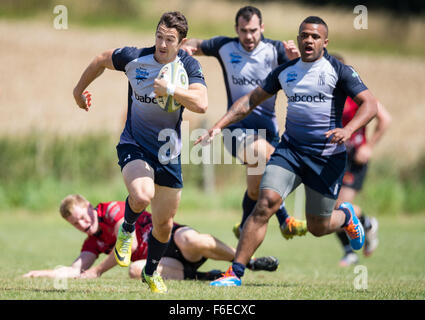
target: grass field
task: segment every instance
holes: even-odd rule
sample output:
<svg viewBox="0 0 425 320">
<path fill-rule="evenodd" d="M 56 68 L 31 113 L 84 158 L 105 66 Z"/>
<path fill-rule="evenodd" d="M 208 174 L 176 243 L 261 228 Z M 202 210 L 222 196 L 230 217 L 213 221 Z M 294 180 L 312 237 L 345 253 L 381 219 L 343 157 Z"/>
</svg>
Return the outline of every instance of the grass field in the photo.
<svg viewBox="0 0 425 320">
<path fill-rule="evenodd" d="M 380 300 L 425 300 L 425 211 L 419 200 L 423 198 L 419 183 L 406 188 L 404 184 L 396 184 L 385 169 L 378 180 L 372 175 L 359 201 L 368 212 L 380 212 L 380 247 L 371 258 L 360 257 L 360 264 L 367 268 L 367 289 L 356 290 L 354 283 L 357 276 L 353 268 L 342 269 L 337 266 L 342 253 L 334 235 L 321 238 L 308 237 L 287 241 L 281 237 L 275 218 L 271 223 L 265 240 L 256 255 L 275 255 L 282 263 L 275 273 L 254 273 L 247 271 L 242 288 L 209 288 L 208 283 L 189 281 L 168 281 L 169 294 L 165 296 L 152 295 L 144 284 L 128 278 L 127 270 L 117 267 L 96 280 L 68 280 L 64 290 L 59 290 L 52 279 L 25 279 L 20 277 L 29 270 L 53 268 L 60 265 L 70 265 L 78 255 L 84 236 L 60 218 L 54 208 L 60 198 L 70 190 L 90 195 L 91 199 L 107 200 L 120 194 L 120 200 L 126 195 L 120 176 L 118 183 L 108 177 L 98 183 L 80 183 L 78 165 L 71 167 L 68 161 L 86 166 L 84 154 L 92 158 L 92 152 L 75 152 L 61 163 L 48 148 L 48 139 L 39 138 L 36 144 L 37 163 L 35 173 L 44 180 L 30 180 L 25 171 L 14 160 L 30 157 L 25 149 L 22 154 L 3 153 L 10 156 L 0 167 L 13 181 L 15 169 L 25 177 L 24 182 L 12 189 L 0 178 L 0 300 L 137 300 L 165 299 L 186 300 Z M 90 2 L 63 0 L 70 7 L 69 30 L 57 30 L 52 27 L 53 15 L 51 7 L 33 19 L 16 19 L 0 15 L 0 46 L 8 49 L 0 51 L 2 82 L 0 93 L 0 133 L 1 137 L 32 136 L 86 137 L 89 132 L 114 136 L 113 145 L 98 162 L 105 161 L 113 152 L 113 163 L 118 174 L 114 148 L 125 121 L 127 85 L 126 76 L 117 72 L 108 71 L 87 88 L 93 93 L 93 106 L 89 113 L 79 110 L 74 103 L 72 91 L 82 72 L 95 55 L 107 49 L 130 45 L 142 47 L 153 45 L 153 29 L 164 4 L 157 1 L 146 1 L 140 6 L 141 16 L 149 19 L 135 19 L 121 26 L 121 21 L 108 21 L 100 16 L 96 20 L 99 1 Z M 425 19 L 399 20 L 378 11 L 370 11 L 369 29 L 361 31 L 352 28 L 353 12 L 327 8 L 275 3 L 261 5 L 266 23 L 266 36 L 278 39 L 295 39 L 298 25 L 302 18 L 314 13 L 326 19 L 332 31 L 329 51 L 342 53 L 350 64 L 354 66 L 370 89 L 393 115 L 393 124 L 374 152 L 374 161 L 389 162 L 394 169 L 417 168 L 408 177 L 422 179 L 421 159 L 425 149 L 424 128 L 423 124 L 425 104 L 421 94 L 425 85 L 424 32 Z M 241 218 L 236 208 L 240 205 L 244 176 L 239 174 L 240 165 L 233 175 L 224 174 L 226 181 L 215 181 L 222 196 L 200 197 L 196 173 L 184 176 L 196 186 L 185 190 L 176 221 L 214 235 L 235 247 L 237 243 L 231 231 L 232 225 Z M 189 37 L 208 37 L 218 34 L 234 36 L 233 17 L 241 2 L 170 0 L 166 9 L 177 8 L 185 12 L 192 22 Z M 219 63 L 213 58 L 199 57 L 207 81 L 209 94 L 209 110 L 205 116 L 185 111 L 184 120 L 190 121 L 190 129 L 213 124 L 225 111 L 226 95 Z M 276 110 L 281 131 L 285 128 L 286 98 L 280 92 Z M 416 195 L 415 215 L 408 216 L 402 189 L 407 193 Z M 200 270 L 226 269 L 229 263 L 208 261 Z M 60 181 L 49 180 L 48 165 L 56 160 Z M 78 150 L 77 145 L 64 143 L 66 151 Z M 6 202 L 17 208 L 7 212 Z M 365 200 L 366 195 L 372 199 L 374 206 Z M 390 203 L 392 211 L 381 209 Z M 41 213 L 46 207 L 40 205 L 49 205 L 50 211 Z"/>
<path fill-rule="evenodd" d="M 354 273 L 354 268 L 341 269 L 337 264 L 341 251 L 334 235 L 316 239 L 310 234 L 305 237 L 287 241 L 282 238 L 274 218 L 271 223 L 265 240 L 256 255 L 274 255 L 281 261 L 279 269 L 272 273 L 247 271 L 241 288 L 210 288 L 206 282 L 186 281 L 167 281 L 170 293 L 164 296 L 152 295 L 143 283 L 128 278 L 126 269 L 117 267 L 104 274 L 101 278 L 89 280 L 68 280 L 65 290 L 57 290 L 53 279 L 25 279 L 20 276 L 30 270 L 54 268 L 60 265 L 69 265 L 79 253 L 84 235 L 71 227 L 54 212 L 35 217 L 23 212 L 18 212 L 11 215 L 1 212 L 2 230 L 0 234 L 0 246 L 2 250 L 0 261 L 0 299 L 13 300 L 53 299 L 79 300 L 102 299 L 110 300 L 125 299 L 216 300 L 254 300 L 285 299 L 296 300 L 301 299 L 366 300 L 385 299 L 398 300 L 425 299 L 425 250 L 423 246 L 423 235 L 425 231 L 425 216 L 419 215 L 410 217 L 402 216 L 394 218 L 380 217 L 380 246 L 373 256 L 369 258 L 360 257 L 360 264 L 367 268 L 367 290 L 355 289 L 354 284 L 355 278 L 361 274 Z M 203 232 L 209 232 L 228 243 L 235 246 L 236 240 L 231 232 L 232 224 L 239 219 L 238 212 L 195 212 L 187 211 L 179 213 L 177 221 L 190 225 Z M 200 269 L 227 269 L 228 263 L 209 260 Z"/>
</svg>

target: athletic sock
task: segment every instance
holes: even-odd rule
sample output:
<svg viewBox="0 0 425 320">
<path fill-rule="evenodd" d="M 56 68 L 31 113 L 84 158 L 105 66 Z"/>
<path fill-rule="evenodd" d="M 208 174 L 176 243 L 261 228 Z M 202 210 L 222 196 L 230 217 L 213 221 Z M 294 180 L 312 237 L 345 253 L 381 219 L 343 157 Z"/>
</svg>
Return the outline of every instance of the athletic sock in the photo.
<svg viewBox="0 0 425 320">
<path fill-rule="evenodd" d="M 253 210 L 257 202 L 256 200 L 251 199 L 248 195 L 247 190 L 244 195 L 243 201 L 242 204 L 243 213 L 242 220 L 240 224 L 240 228 L 242 228 L 246 220 L 249 216 Z"/>
<path fill-rule="evenodd" d="M 343 231 L 338 231 L 340 232 L 336 232 L 336 234 L 341 243 L 343 247 L 344 253 L 347 254 L 352 253 L 353 251 L 353 249 L 352 249 L 348 238 L 345 232 Z"/>
<path fill-rule="evenodd" d="M 280 227 L 281 226 L 286 224 L 286 220 L 289 216 L 285 207 L 285 203 L 283 201 L 280 207 L 276 213 L 276 216 L 279 222 Z"/>
<path fill-rule="evenodd" d="M 152 235 L 152 231 L 151 231 L 148 236 L 148 247 L 147 258 L 145 268 L 145 274 L 149 276 L 152 276 L 155 270 L 156 270 L 160 260 L 164 254 L 168 246 L 169 242 L 165 243 L 163 243 L 159 241 Z"/>
<path fill-rule="evenodd" d="M 131 233 L 135 230 L 135 224 L 137 220 L 140 215 L 140 213 L 135 213 L 131 208 L 128 202 L 128 196 L 125 202 L 125 206 L 124 221 L 122 227 L 124 231 Z"/>
<path fill-rule="evenodd" d="M 349 223 L 351 216 L 350 212 L 348 211 L 350 210 L 341 210 L 345 215 L 345 219 L 343 225 L 341 226 L 342 228 L 346 227 Z"/>
<path fill-rule="evenodd" d="M 244 273 L 246 266 L 240 263 L 234 262 L 233 261 L 232 267 L 233 271 L 238 278 L 241 278 L 244 274 Z"/>
</svg>

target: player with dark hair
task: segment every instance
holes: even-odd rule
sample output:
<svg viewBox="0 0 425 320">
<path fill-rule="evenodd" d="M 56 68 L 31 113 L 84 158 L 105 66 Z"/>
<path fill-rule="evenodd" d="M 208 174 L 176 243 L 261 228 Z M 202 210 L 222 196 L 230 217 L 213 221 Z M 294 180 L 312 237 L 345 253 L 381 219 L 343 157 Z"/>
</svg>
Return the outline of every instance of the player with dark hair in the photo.
<svg viewBox="0 0 425 320">
<path fill-rule="evenodd" d="M 61 203 L 59 211 L 62 217 L 77 229 L 88 236 L 83 243 L 80 254 L 70 266 L 46 270 L 36 270 L 26 273 L 24 277 L 96 278 L 117 265 L 113 252 L 119 228 L 124 218 L 125 202 L 116 201 L 100 203 L 94 207 L 80 194 L 66 196 Z M 187 226 L 174 223 L 169 246 L 160 261 L 158 267 L 158 273 L 166 279 L 183 280 L 214 280 L 222 274 L 220 270 L 212 270 L 208 272 L 201 272 L 197 269 L 209 259 L 227 261 L 232 261 L 236 250 L 209 234 L 203 234 Z M 129 267 L 129 276 L 140 280 L 142 269 L 146 262 L 148 247 L 148 235 L 152 228 L 152 215 L 144 210 L 137 220 L 135 227 L 136 236 L 132 246 L 131 263 Z M 269 256 L 250 260 L 248 268 L 254 271 L 273 271 L 277 269 L 279 263 L 276 258 Z M 94 263 L 101 254 L 107 254 L 106 258 L 94 267 Z"/>
<path fill-rule="evenodd" d="M 166 293 L 167 289 L 161 277 L 155 272 L 159 261 L 167 249 L 173 225 L 173 218 L 177 211 L 183 186 L 180 161 L 181 141 L 180 128 L 184 109 L 199 113 L 206 113 L 208 99 L 206 86 L 199 62 L 180 49 L 186 40 L 188 29 L 186 18 L 179 12 L 168 12 L 163 14 L 157 26 L 154 46 L 145 48 L 125 47 L 107 51 L 96 57 L 83 73 L 74 90 L 74 97 L 78 106 L 88 112 L 92 99 L 84 94 L 86 87 L 101 74 L 105 68 L 125 72 L 129 82 L 127 120 L 117 148 L 118 158 L 125 184 L 129 194 L 126 200 L 124 221 L 119 231 L 114 252 L 118 265 L 128 266 L 131 260 L 131 244 L 134 238 L 135 223 L 147 206 L 151 205 L 153 228 L 148 237 L 148 249 L 146 266 L 143 270 L 143 280 L 147 282 L 152 292 Z M 165 79 L 155 79 L 164 65 L 174 61 L 181 63 L 186 70 L 189 80 L 189 89 L 175 87 Z M 172 95 L 183 107 L 173 112 L 167 112 L 159 106 L 156 97 Z M 158 138 L 163 129 L 173 130 L 174 134 L 165 142 Z M 164 150 L 162 147 L 166 143 L 174 148 Z"/>
<path fill-rule="evenodd" d="M 377 123 L 373 134 L 367 139 L 366 126 L 359 129 L 346 141 L 347 155 L 347 168 L 343 178 L 342 186 L 337 201 L 337 206 L 343 202 L 353 202 L 357 194 L 361 191 L 368 169 L 368 164 L 373 153 L 373 149 L 388 128 L 391 122 L 391 116 L 384 106 L 378 102 L 378 108 L 376 117 Z M 363 248 L 364 255 L 368 257 L 375 251 L 378 245 L 378 220 L 374 217 L 367 216 L 362 208 L 356 205 L 352 205 L 365 230 L 365 244 Z M 338 238 L 342 245 L 344 251 L 344 255 L 338 264 L 344 267 L 358 263 L 358 255 L 352 250 L 345 232 L 341 230 L 336 233 Z M 342 123 L 344 127 L 354 116 L 358 109 L 358 105 L 349 97 L 347 97 L 342 117 Z M 345 62 L 342 56 L 338 54 L 332 54 L 343 63 Z"/>
<path fill-rule="evenodd" d="M 335 210 L 335 206 L 341 186 L 346 164 L 346 154 L 345 143 L 355 131 L 364 126 L 377 114 L 377 102 L 355 71 L 328 54 L 326 48 L 329 43 L 327 26 L 320 17 L 308 17 L 301 23 L 297 40 L 301 54 L 301 58 L 279 66 L 270 73 L 263 84 L 236 101 L 229 110 L 209 131 L 195 142 L 209 141 L 225 127 L 242 119 L 252 112 L 256 107 L 282 89 L 288 98 L 286 129 L 267 166 L 261 182 L 259 199 L 252 214 L 248 218 L 244 226 L 239 240 L 235 260 L 223 277 L 212 282 L 211 286 L 240 286 L 242 277 L 249 259 L 264 240 L 270 218 L 285 199 L 296 187 L 303 183 L 306 191 L 306 211 L 307 227 L 310 233 L 317 237 L 332 233 L 343 228 L 349 237 L 352 248 L 358 250 L 364 245 L 364 230 L 350 203 L 344 202 Z M 347 95 L 351 97 L 360 106 L 353 119 L 343 127 L 342 122 L 342 113 Z"/>
<path fill-rule="evenodd" d="M 238 99 L 248 93 L 257 86 L 263 83 L 268 73 L 279 65 L 299 57 L 299 52 L 293 41 L 284 42 L 268 39 L 263 36 L 264 28 L 261 12 L 258 8 L 251 6 L 246 6 L 239 9 L 235 18 L 235 30 L 238 37 L 230 37 L 218 36 L 207 40 L 195 39 L 188 39 L 182 48 L 192 55 L 203 55 L 216 57 L 220 63 L 225 81 L 228 103 L 228 109 Z M 229 126 L 223 132 L 224 146 L 232 155 L 246 165 L 247 172 L 246 176 L 247 188 L 242 201 L 242 217 L 241 222 L 236 224 L 232 230 L 238 239 L 240 232 L 247 218 L 257 203 L 261 178 L 266 164 L 279 141 L 279 133 L 275 111 L 276 96 L 274 95 L 263 102 L 246 118 Z M 283 236 L 288 240 L 296 235 L 300 236 L 305 235 L 307 231 L 305 221 L 300 221 L 288 215 L 283 203 L 281 207 L 277 209 L 276 213 Z"/>
</svg>

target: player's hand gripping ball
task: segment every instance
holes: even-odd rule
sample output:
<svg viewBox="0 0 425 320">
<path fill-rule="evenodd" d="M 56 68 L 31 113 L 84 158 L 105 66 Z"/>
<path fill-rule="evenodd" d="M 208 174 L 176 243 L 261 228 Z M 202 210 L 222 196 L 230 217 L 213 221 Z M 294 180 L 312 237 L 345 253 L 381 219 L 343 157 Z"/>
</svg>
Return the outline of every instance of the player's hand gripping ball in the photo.
<svg viewBox="0 0 425 320">
<path fill-rule="evenodd" d="M 168 81 L 168 86 L 173 86 L 188 89 L 189 85 L 188 77 L 186 71 L 183 66 L 181 62 L 175 61 L 167 64 L 162 67 L 156 79 L 164 79 Z M 172 95 L 166 95 L 157 97 L 158 105 L 163 109 L 168 112 L 173 112 L 177 110 L 181 107 L 181 104 L 176 101 Z"/>
</svg>

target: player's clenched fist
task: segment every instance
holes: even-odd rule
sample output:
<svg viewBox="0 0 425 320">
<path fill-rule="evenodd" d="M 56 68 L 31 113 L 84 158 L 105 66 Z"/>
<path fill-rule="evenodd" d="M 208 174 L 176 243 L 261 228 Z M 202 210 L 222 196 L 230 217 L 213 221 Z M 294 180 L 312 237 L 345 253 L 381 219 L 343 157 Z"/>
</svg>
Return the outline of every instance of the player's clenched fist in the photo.
<svg viewBox="0 0 425 320">
<path fill-rule="evenodd" d="M 74 98 L 76 102 L 77 105 L 82 109 L 89 111 L 89 107 L 91 106 L 91 93 L 88 91 L 84 91 L 82 94 L 77 92 L 74 89 Z"/>
</svg>

